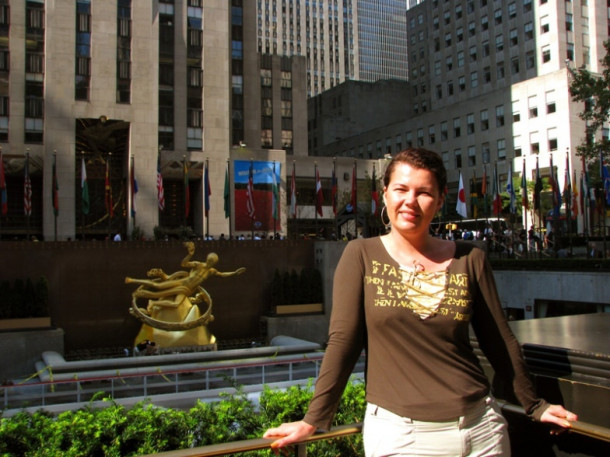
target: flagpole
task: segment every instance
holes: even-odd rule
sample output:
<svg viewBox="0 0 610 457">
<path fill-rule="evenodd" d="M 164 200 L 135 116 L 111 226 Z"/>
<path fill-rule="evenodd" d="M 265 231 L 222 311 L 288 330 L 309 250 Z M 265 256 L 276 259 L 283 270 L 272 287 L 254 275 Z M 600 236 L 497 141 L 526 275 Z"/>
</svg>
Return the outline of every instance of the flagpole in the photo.
<svg viewBox="0 0 610 457">
<path fill-rule="evenodd" d="M 317 162 L 314 162 L 314 201 L 315 233 L 317 237 L 318 229 L 318 223 L 317 218 L 318 220 L 317 203 Z"/>
<path fill-rule="evenodd" d="M 82 163 L 81 170 L 81 230 L 82 240 L 85 241 L 85 220 L 84 199 L 84 184 L 83 178 L 84 180 L 83 172 L 86 171 L 85 158 L 85 151 L 81 150 L 82 157 L 81 158 L 81 165 Z"/>
<path fill-rule="evenodd" d="M 107 196 L 106 194 L 107 203 L 108 209 L 107 207 L 108 217 L 108 240 L 112 240 L 111 228 L 112 210 L 112 186 L 110 185 L 111 179 L 111 175 L 110 171 L 111 165 L 111 157 L 112 153 L 108 151 L 107 168 L 107 172 L 108 186 L 110 186 L 106 190 Z"/>
<path fill-rule="evenodd" d="M 233 230 L 232 225 L 231 209 L 231 205 L 230 178 L 230 159 L 227 159 L 226 178 L 226 183 L 227 190 L 226 188 L 227 194 L 228 211 L 229 225 L 229 239 L 232 239 Z"/>
<path fill-rule="evenodd" d="M 524 249 L 526 258 L 529 258 L 529 253 L 528 230 L 527 211 L 529 205 L 527 199 L 527 183 L 525 169 L 526 171 L 526 162 L 524 157 L 523 161 L 522 172 L 522 209 L 524 220 L 525 241 L 524 245 Z"/>
<path fill-rule="evenodd" d="M 604 168 L 603 153 L 604 152 L 600 151 L 600 175 L 602 186 L 601 193 L 602 191 L 602 202 L 601 225 L 602 229 L 603 255 L 604 260 L 607 256 L 606 237 L 606 211 L 607 203 L 606 186 Z"/>
<path fill-rule="evenodd" d="M 57 195 L 56 196 L 57 188 L 56 190 L 57 181 L 56 183 L 57 178 L 56 163 L 56 150 L 54 150 L 53 155 L 52 183 L 52 199 L 54 218 L 54 241 L 57 241 L 57 226 L 58 206 L 58 202 L 56 201 Z"/>
<path fill-rule="evenodd" d="M 26 194 L 28 193 L 27 182 L 24 183 L 24 204 L 26 204 L 26 200 L 29 200 L 26 205 L 29 205 L 29 208 L 26 208 L 26 239 L 30 240 L 30 227 L 31 205 L 32 205 L 31 198 L 31 183 L 29 189 L 29 198 Z M 28 147 L 26 151 L 25 176 L 24 177 L 25 181 L 29 180 L 29 164 L 30 150 Z"/>
<path fill-rule="evenodd" d="M 569 159 L 569 148 L 566 148 L 566 166 L 565 175 L 566 177 L 564 185 L 564 191 L 566 202 L 566 218 L 569 249 L 570 258 L 573 254 L 572 235 L 572 215 L 571 206 L 572 192 L 570 180 L 571 180 L 570 172 Z"/>
<path fill-rule="evenodd" d="M 357 162 L 358 161 L 354 160 L 354 192 L 355 196 L 354 201 L 354 213 L 355 229 L 354 238 L 358 238 L 358 207 L 357 184 Z"/>
<path fill-rule="evenodd" d="M 136 213 L 134 204 L 135 200 L 135 158 L 132 154 L 131 159 L 131 166 L 130 175 L 131 177 L 129 187 L 130 185 L 130 210 L 132 217 L 133 226 L 132 229 L 132 233 L 134 232 L 136 225 Z"/>
<path fill-rule="evenodd" d="M 277 224 L 278 208 L 278 204 L 279 202 L 275 199 L 274 195 L 275 189 L 272 189 L 272 202 L 274 206 L 272 209 L 272 216 L 274 223 L 274 228 L 273 235 L 274 239 L 277 232 Z M 274 159 L 273 164 L 273 178 L 272 183 L 275 183 L 276 177 L 276 162 Z"/>
<path fill-rule="evenodd" d="M 206 232 L 205 234 L 206 238 L 209 237 L 209 201 L 210 195 L 208 194 L 209 178 L 209 158 L 206 157 L 205 171 L 204 180 L 204 208 L 206 223 Z"/>
</svg>

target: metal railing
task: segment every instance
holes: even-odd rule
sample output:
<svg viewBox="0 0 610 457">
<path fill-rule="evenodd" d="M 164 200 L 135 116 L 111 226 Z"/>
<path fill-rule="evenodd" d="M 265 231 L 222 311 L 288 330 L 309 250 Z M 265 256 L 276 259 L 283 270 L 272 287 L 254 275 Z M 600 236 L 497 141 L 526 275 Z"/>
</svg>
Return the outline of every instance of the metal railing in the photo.
<svg viewBox="0 0 610 457">
<path fill-rule="evenodd" d="M 184 393 L 232 388 L 239 386 L 262 385 L 281 382 L 292 382 L 317 378 L 324 353 L 305 354 L 274 357 L 270 360 L 253 359 L 241 361 L 217 362 L 186 367 L 168 367 L 160 368 L 148 367 L 149 372 L 139 370 L 135 373 L 117 371 L 115 375 L 97 376 L 75 373 L 71 379 L 54 379 L 51 370 L 48 366 L 50 380 L 0 386 L 1 408 L 5 410 L 27 407 L 42 407 L 60 404 L 87 402 L 103 394 L 113 399 L 140 397 L 148 397 L 156 395 Z M 358 364 L 356 371 L 362 370 L 362 364 Z"/>
<path fill-rule="evenodd" d="M 218 457 L 252 451 L 269 449 L 273 439 L 255 439 L 210 445 L 201 447 L 150 454 L 142 457 Z M 307 457 L 307 444 L 316 441 L 340 438 L 360 433 L 362 429 L 362 423 L 338 426 L 327 432 L 315 434 L 294 446 L 293 455 L 297 457 Z M 586 436 L 601 441 L 610 442 L 610 429 L 605 427 L 578 421 L 571 422 L 571 427 L 568 432 Z M 509 412 L 521 416 L 525 416 L 524 408 L 508 403 L 497 401 L 503 413 Z"/>
</svg>

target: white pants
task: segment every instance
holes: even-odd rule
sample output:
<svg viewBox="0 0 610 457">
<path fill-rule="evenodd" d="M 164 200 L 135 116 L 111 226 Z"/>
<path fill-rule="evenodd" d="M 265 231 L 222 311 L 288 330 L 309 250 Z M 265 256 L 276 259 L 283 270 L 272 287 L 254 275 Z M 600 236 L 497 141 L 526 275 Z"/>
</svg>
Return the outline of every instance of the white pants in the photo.
<svg viewBox="0 0 610 457">
<path fill-rule="evenodd" d="M 402 417 L 371 403 L 367 405 L 363 429 L 363 438 L 366 457 L 381 457 L 392 456 L 415 457 L 510 457 L 510 447 L 506 422 L 493 398 L 487 397 L 465 415 L 451 421 L 441 422 L 425 422 Z"/>
</svg>

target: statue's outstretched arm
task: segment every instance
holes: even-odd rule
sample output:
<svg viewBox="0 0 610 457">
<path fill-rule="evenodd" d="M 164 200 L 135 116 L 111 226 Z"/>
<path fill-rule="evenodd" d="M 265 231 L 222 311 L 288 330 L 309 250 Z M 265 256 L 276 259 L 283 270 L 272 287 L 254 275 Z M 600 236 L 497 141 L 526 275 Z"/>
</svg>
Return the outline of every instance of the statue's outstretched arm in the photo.
<svg viewBox="0 0 610 457">
<path fill-rule="evenodd" d="M 245 272 L 247 268 L 243 267 L 241 267 L 236 270 L 231 272 L 220 272 L 214 269 L 211 270 L 211 273 L 217 276 L 222 277 L 228 277 L 241 274 Z"/>
</svg>

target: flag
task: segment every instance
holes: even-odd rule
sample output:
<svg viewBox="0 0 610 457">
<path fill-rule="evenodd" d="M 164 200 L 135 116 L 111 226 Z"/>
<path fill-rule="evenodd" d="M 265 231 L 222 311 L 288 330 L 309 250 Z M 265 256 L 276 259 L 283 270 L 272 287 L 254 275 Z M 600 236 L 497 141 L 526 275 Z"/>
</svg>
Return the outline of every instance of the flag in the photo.
<svg viewBox="0 0 610 457">
<path fill-rule="evenodd" d="M 526 171 L 525 164 L 525 160 L 523 160 L 523 164 L 521 180 L 521 191 L 522 207 L 526 210 L 530 209 L 529 208 L 529 203 L 527 189 Z"/>
<path fill-rule="evenodd" d="M 293 161 L 293 168 L 291 180 L 291 187 L 290 210 L 290 216 L 296 219 L 297 211 L 296 188 L 295 168 L 295 164 Z"/>
<path fill-rule="evenodd" d="M 82 214 L 89 214 L 90 209 L 90 205 L 88 185 L 87 177 L 86 168 L 84 157 L 82 157 L 81 170 L 81 184 L 82 206 Z"/>
<path fill-rule="evenodd" d="M 543 185 L 540 173 L 539 167 L 538 156 L 536 159 L 536 172 L 534 190 L 534 210 L 541 210 L 541 193 L 543 189 Z"/>
<path fill-rule="evenodd" d="M 206 160 L 206 163 L 204 173 L 204 203 L 205 215 L 206 219 L 209 215 L 210 207 L 210 199 L 211 191 L 209 177 L 209 164 Z"/>
<path fill-rule="evenodd" d="M 58 183 L 56 165 L 56 157 L 54 153 L 54 158 L 52 168 L 52 199 L 54 215 L 57 216 L 59 212 L 58 193 Z"/>
<path fill-rule="evenodd" d="M 484 172 L 481 187 L 481 193 L 483 197 L 483 209 L 484 215 L 486 215 L 487 217 L 488 211 L 488 200 L 487 187 L 487 183 L 486 166 L 484 166 Z"/>
<path fill-rule="evenodd" d="M 24 168 L 24 213 L 27 217 L 31 215 L 32 207 L 32 188 L 30 176 L 29 171 L 29 154 L 27 154 L 25 163 Z"/>
<path fill-rule="evenodd" d="M 477 220 L 478 216 L 478 198 L 477 187 L 476 172 L 477 171 L 473 170 L 473 174 L 472 181 L 470 196 L 470 201 L 472 217 Z"/>
<path fill-rule="evenodd" d="M 572 214 L 574 219 L 578 218 L 579 210 L 578 203 L 579 199 L 579 195 L 576 175 L 576 171 L 574 171 L 573 174 L 573 181 L 574 183 L 572 193 Z"/>
<path fill-rule="evenodd" d="M 554 168 L 552 154 L 550 157 L 550 173 L 549 182 L 551 186 L 553 202 L 553 213 L 554 217 L 559 217 L 560 213 L 561 200 L 561 196 L 558 185 Z"/>
<path fill-rule="evenodd" d="M 6 215 L 8 211 L 7 192 L 7 188 L 4 167 L 4 163 L 2 159 L 2 153 L 0 150 L 0 197 L 1 211 L 2 215 Z"/>
<path fill-rule="evenodd" d="M 332 177 L 331 184 L 331 196 L 333 213 L 336 217 L 337 211 L 337 180 L 336 175 L 335 164 L 333 163 Z"/>
<path fill-rule="evenodd" d="M 272 179 L 272 203 L 273 205 L 272 216 L 274 220 L 279 220 L 279 213 L 278 209 L 279 201 L 279 191 L 277 182 L 276 171 L 276 165 L 275 160 L 273 164 Z"/>
<path fill-rule="evenodd" d="M 132 164 L 130 177 L 131 185 L 131 217 L 135 219 L 136 213 L 136 195 L 138 192 L 138 185 L 137 181 L 135 177 L 135 158 L 132 158 Z"/>
<path fill-rule="evenodd" d="M 492 196 L 493 200 L 492 201 L 493 214 L 497 216 L 501 215 L 502 207 L 502 202 L 500 193 L 499 188 L 500 190 L 497 172 L 497 168 L 494 167 L 493 179 Z"/>
<path fill-rule="evenodd" d="M 459 185 L 457 199 L 456 208 L 456 212 L 462 217 L 467 219 L 467 210 L 465 197 L 465 193 L 462 174 L 460 170 L 459 177 Z"/>
<path fill-rule="evenodd" d="M 371 199 L 371 214 L 373 215 L 377 214 L 377 211 L 379 207 L 379 195 L 377 190 L 376 181 L 376 173 L 374 165 L 373 168 L 372 180 Z"/>
<path fill-rule="evenodd" d="M 323 203 L 323 194 L 322 187 L 319 175 L 319 172 L 316 165 L 315 170 L 316 179 L 315 188 L 315 194 L 316 210 L 317 214 L 321 217 L 323 216 L 323 211 L 322 207 Z"/>
<path fill-rule="evenodd" d="M 164 189 L 163 178 L 161 172 L 160 161 L 160 157 L 158 158 L 157 171 L 157 183 L 158 205 L 158 209 L 162 211 L 163 211 L 165 206 Z"/>
<path fill-rule="evenodd" d="M 568 207 L 572 204 L 572 188 L 570 175 L 569 162 L 569 158 L 570 157 L 566 156 L 566 167 L 564 175 L 563 197 L 566 204 L 566 217 L 571 217 L 568 211 Z"/>
<path fill-rule="evenodd" d="M 507 178 L 506 190 L 509 195 L 510 199 L 510 210 L 511 214 L 515 214 L 516 210 L 516 197 L 512 177 L 513 176 L 512 161 L 510 161 L 509 166 Z"/>
<path fill-rule="evenodd" d="M 110 180 L 110 157 L 106 162 L 105 185 L 105 202 L 106 208 L 108 215 L 112 218 L 114 214 L 112 195 L 112 190 Z"/>
<path fill-rule="evenodd" d="M 247 195 L 247 200 L 246 202 L 248 215 L 251 219 L 255 217 L 254 192 L 253 175 L 253 161 L 250 162 L 249 173 L 246 195 Z"/>
<path fill-rule="evenodd" d="M 602 152 L 600 152 L 600 175 L 602 179 L 603 183 L 604 195 L 606 205 L 610 205 L 610 173 L 608 169 L 604 164 Z"/>
<path fill-rule="evenodd" d="M 224 208 L 225 218 L 229 218 L 230 216 L 230 194 L 229 171 L 229 166 L 227 163 L 227 168 L 225 171 L 224 195 Z"/>
<path fill-rule="evenodd" d="M 190 192 L 188 174 L 188 167 L 185 159 L 184 158 L 183 165 L 184 195 L 184 215 L 188 218 L 190 211 Z"/>
</svg>

